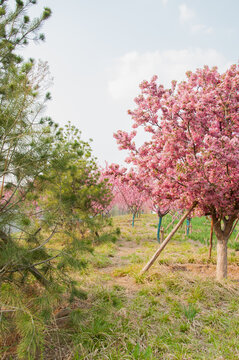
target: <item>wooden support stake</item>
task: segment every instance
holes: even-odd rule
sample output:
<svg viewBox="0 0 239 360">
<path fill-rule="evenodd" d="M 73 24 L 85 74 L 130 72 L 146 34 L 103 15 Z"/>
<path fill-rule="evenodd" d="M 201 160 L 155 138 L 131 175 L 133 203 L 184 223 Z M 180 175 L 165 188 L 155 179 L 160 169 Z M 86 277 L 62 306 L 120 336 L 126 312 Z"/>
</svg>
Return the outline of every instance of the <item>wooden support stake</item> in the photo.
<svg viewBox="0 0 239 360">
<path fill-rule="evenodd" d="M 143 269 L 142 268 L 141 274 L 144 274 L 152 265 L 158 257 L 159 255 L 176 232 L 193 209 L 196 207 L 197 203 L 196 201 L 191 207 L 182 217 L 171 232 L 166 238 L 163 242 L 150 260 Z"/>
<path fill-rule="evenodd" d="M 229 239 L 232 234 L 237 224 L 239 219 L 237 218 L 230 233 L 229 237 Z"/>
<path fill-rule="evenodd" d="M 236 242 L 237 242 L 239 237 L 239 230 L 236 236 L 235 241 Z"/>
</svg>

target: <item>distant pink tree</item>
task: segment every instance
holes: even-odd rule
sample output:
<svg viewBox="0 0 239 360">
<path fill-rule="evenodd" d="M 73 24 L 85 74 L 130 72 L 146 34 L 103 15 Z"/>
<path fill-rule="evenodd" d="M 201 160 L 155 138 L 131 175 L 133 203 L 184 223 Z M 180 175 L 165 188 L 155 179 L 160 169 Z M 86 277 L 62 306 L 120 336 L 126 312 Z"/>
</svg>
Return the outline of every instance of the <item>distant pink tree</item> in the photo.
<svg viewBox="0 0 239 360">
<path fill-rule="evenodd" d="M 133 227 L 136 214 L 140 212 L 146 203 L 148 199 L 148 194 L 143 185 L 137 173 L 132 169 L 128 171 L 126 168 L 121 167 L 117 164 L 111 164 L 108 168 L 105 173 L 109 178 L 109 180 L 112 184 L 114 196 L 114 202 L 118 204 L 118 207 L 122 209 L 126 209 L 131 212 L 133 217 L 132 222 Z"/>
<path fill-rule="evenodd" d="M 10 190 L 6 190 L 2 195 L 1 199 L 0 200 L 0 204 L 1 208 L 3 206 L 7 206 L 10 202 L 13 195 L 13 192 Z"/>
<path fill-rule="evenodd" d="M 25 200 L 25 207 L 26 213 L 31 217 L 38 214 L 41 210 L 39 205 L 37 201 L 35 200 L 28 201 L 24 199 L 26 198 L 25 197 L 24 189 L 19 188 L 18 191 L 6 190 L 4 191 L 0 200 L 0 210 L 2 211 L 7 208 L 9 208 L 9 209 L 21 201 Z"/>
<path fill-rule="evenodd" d="M 133 120 L 133 130 L 130 134 L 120 130 L 115 136 L 120 148 L 129 150 L 129 155 L 126 161 L 132 164 L 142 172 L 146 171 L 151 178 L 157 180 L 160 191 L 165 200 L 169 200 L 177 204 L 177 209 L 187 209 L 195 202 L 197 202 L 197 214 L 202 215 L 211 215 L 214 229 L 217 239 L 217 280 L 227 277 L 227 243 L 232 229 L 239 212 L 239 65 L 233 65 L 225 73 L 221 74 L 214 68 L 210 69 L 206 66 L 202 69 L 197 69 L 194 73 L 187 72 L 187 80 L 178 84 L 173 80 L 170 89 L 165 89 L 162 85 L 158 85 L 156 76 L 149 82 L 145 81 L 140 85 L 141 93 L 135 100 L 137 106 L 135 110 L 129 112 Z M 150 135 L 150 140 L 137 148 L 134 141 L 139 125 Z"/>
</svg>

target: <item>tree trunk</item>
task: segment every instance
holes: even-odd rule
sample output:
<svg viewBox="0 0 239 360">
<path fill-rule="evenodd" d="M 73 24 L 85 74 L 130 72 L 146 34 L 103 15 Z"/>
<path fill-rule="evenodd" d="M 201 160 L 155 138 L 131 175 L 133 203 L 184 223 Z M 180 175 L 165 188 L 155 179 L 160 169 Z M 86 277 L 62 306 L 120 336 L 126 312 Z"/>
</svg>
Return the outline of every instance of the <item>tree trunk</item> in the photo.
<svg viewBox="0 0 239 360">
<path fill-rule="evenodd" d="M 216 275 L 216 279 L 219 281 L 227 277 L 227 240 L 223 239 L 224 240 L 218 239 L 217 240 L 217 260 Z"/>
<path fill-rule="evenodd" d="M 237 214 L 233 215 L 227 217 L 225 216 L 221 218 L 214 212 L 212 214 L 213 226 L 215 234 L 217 238 L 217 258 L 216 279 L 219 281 L 227 277 L 227 245 L 233 226 L 234 222 L 237 218 Z"/>
<path fill-rule="evenodd" d="M 162 216 L 159 216 L 159 219 L 157 233 L 157 240 L 160 244 L 160 231 L 162 220 Z"/>
<path fill-rule="evenodd" d="M 211 228 L 210 233 L 209 248 L 209 259 L 211 259 L 211 255 L 213 243 L 213 219 L 211 219 Z"/>
<path fill-rule="evenodd" d="M 186 234 L 188 237 L 189 233 L 190 227 L 191 218 L 187 218 L 186 221 Z"/>
</svg>

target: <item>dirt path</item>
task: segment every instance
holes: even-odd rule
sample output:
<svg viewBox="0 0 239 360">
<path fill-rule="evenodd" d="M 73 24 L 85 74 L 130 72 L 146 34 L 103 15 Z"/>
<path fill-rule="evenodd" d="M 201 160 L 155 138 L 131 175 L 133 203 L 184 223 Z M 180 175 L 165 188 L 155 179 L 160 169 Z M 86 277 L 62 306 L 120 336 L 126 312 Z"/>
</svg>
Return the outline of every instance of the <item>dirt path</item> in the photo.
<svg viewBox="0 0 239 360">
<path fill-rule="evenodd" d="M 129 266 L 133 265 L 130 258 L 131 255 L 139 255 L 137 256 L 143 255 L 143 251 L 142 244 L 139 244 L 134 241 L 128 241 L 121 239 L 123 240 L 118 241 L 116 249 L 114 255 L 111 256 L 111 264 L 103 268 L 98 269 L 97 271 L 99 275 L 107 275 L 111 276 L 111 279 L 107 281 L 107 285 L 118 285 L 124 287 L 129 295 L 139 290 L 143 286 L 137 283 L 135 279 L 132 275 L 127 274 L 127 270 L 124 274 L 123 268 L 127 269 Z M 122 269 L 122 271 L 117 274 L 117 270 L 119 270 Z"/>
</svg>

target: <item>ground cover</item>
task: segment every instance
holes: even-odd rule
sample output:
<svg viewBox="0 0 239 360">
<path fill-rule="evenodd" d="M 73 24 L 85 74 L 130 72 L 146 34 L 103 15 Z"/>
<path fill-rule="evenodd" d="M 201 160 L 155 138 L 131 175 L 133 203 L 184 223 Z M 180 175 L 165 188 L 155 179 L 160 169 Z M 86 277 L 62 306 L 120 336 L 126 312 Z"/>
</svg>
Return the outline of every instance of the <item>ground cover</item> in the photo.
<svg viewBox="0 0 239 360">
<path fill-rule="evenodd" d="M 228 279 L 220 283 L 215 281 L 216 259 L 215 247 L 212 252 L 212 259 L 208 260 L 208 240 L 210 232 L 210 220 L 203 218 L 192 220 L 192 232 L 187 238 L 184 225 L 168 245 L 148 273 L 140 276 L 140 270 L 158 247 L 156 239 L 157 216 L 153 214 L 144 214 L 135 220 L 135 227 L 131 227 L 131 217 L 126 215 L 113 218 L 115 228 L 120 227 L 121 233 L 118 240 L 108 238 L 95 246 L 95 251 L 87 256 L 87 266 L 80 272 L 72 274 L 81 286 L 83 296 L 69 304 L 62 302 L 55 312 L 55 318 L 46 335 L 47 343 L 43 359 L 103 360 L 136 359 L 172 359 L 197 360 L 207 359 L 219 360 L 239 359 L 238 335 L 239 331 L 239 256 L 234 242 L 238 229 L 233 233 L 230 241 Z M 163 225 L 166 229 L 171 220 L 171 215 L 167 215 Z M 2 359 L 11 359 L 6 350 L 2 352 Z"/>
</svg>

